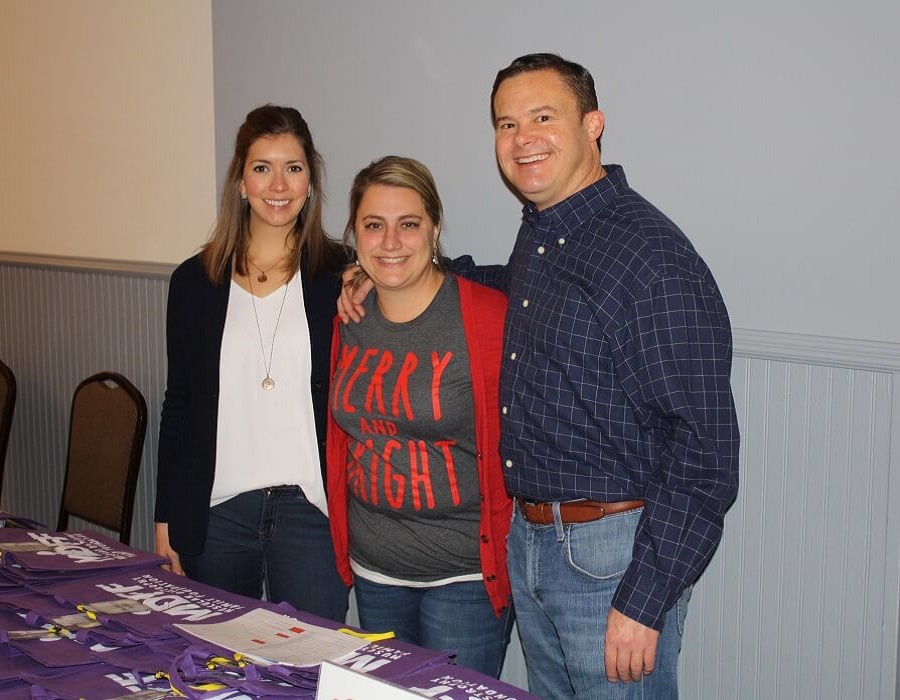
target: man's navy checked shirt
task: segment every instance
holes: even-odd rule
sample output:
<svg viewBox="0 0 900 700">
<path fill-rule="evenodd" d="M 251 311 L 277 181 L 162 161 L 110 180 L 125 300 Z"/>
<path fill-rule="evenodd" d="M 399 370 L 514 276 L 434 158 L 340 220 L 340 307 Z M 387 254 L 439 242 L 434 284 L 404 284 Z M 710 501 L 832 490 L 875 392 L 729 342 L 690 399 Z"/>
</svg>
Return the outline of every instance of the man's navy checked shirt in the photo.
<svg viewBox="0 0 900 700">
<path fill-rule="evenodd" d="M 501 448 L 507 487 L 512 495 L 536 501 L 645 499 L 645 506 L 636 535 L 632 562 L 618 588 L 612 605 L 626 615 L 659 630 L 666 612 L 703 570 L 721 539 L 724 514 L 737 492 L 739 434 L 730 385 L 732 346 L 728 314 L 712 275 L 681 230 L 629 186 L 621 166 L 606 166 L 607 176 L 562 202 L 541 212 L 529 203 L 508 265 L 474 268 L 469 258 L 458 259 L 453 267 L 462 274 L 504 290 L 509 298 L 501 382 Z"/>
</svg>

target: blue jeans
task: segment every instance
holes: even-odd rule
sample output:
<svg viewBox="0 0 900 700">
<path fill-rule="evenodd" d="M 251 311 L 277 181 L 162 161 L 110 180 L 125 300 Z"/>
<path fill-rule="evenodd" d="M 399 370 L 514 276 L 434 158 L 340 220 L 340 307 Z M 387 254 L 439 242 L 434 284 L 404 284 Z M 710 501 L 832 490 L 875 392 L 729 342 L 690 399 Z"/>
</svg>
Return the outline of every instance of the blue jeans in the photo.
<svg viewBox="0 0 900 700">
<path fill-rule="evenodd" d="M 328 519 L 308 501 L 299 486 L 280 486 L 246 492 L 211 508 L 207 536 L 203 552 L 196 556 L 181 555 L 181 562 L 186 574 L 193 579 L 233 593 L 258 598 L 262 596 L 264 584 L 267 599 L 275 603 L 286 601 L 298 609 L 341 623 L 345 621 L 348 605 L 348 589 L 337 572 Z"/>
<path fill-rule="evenodd" d="M 510 606 L 499 617 L 495 615 L 483 583 L 479 581 L 454 583 L 426 588 L 416 588 L 378 584 L 356 576 L 354 582 L 361 628 L 373 632 L 394 631 L 397 638 L 415 645 L 437 650 L 455 650 L 458 664 L 498 678 L 502 668 L 514 618 Z"/>
<path fill-rule="evenodd" d="M 530 692 L 546 699 L 626 700 L 631 699 L 673 700 L 677 698 L 677 666 L 690 588 L 667 614 L 658 642 L 655 671 L 640 681 L 628 683 L 607 681 L 604 663 L 604 643 L 609 609 L 618 584 L 631 559 L 634 536 L 641 510 L 612 515 L 597 521 L 574 525 L 553 524 L 539 525 L 528 523 L 516 507 L 508 541 L 508 562 L 518 627 L 527 666 Z"/>
</svg>

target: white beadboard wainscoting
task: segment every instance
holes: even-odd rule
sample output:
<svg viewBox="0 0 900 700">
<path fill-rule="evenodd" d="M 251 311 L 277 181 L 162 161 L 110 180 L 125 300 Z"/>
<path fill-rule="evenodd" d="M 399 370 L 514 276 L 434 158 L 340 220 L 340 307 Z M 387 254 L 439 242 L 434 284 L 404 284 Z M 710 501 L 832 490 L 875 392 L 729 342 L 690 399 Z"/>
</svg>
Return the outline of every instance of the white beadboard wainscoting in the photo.
<svg viewBox="0 0 900 700">
<path fill-rule="evenodd" d="M 117 371 L 131 380 L 144 396 L 148 406 L 148 422 L 136 497 L 131 541 L 134 547 L 149 549 L 153 546 L 153 513 L 158 425 L 165 384 L 165 306 L 171 265 L 149 265 L 0 254 L 0 356 L 16 375 L 18 391 L 0 504 L 7 511 L 26 515 L 55 528 L 63 485 L 71 400 L 79 381 L 99 371 Z M 72 529 L 86 525 L 76 519 L 69 524 Z"/>
<path fill-rule="evenodd" d="M 736 331 L 732 382 L 741 425 L 741 485 L 737 501 L 728 514 L 723 542 L 695 589 L 688 618 L 681 662 L 681 685 L 685 699 L 867 700 L 897 698 L 898 595 L 900 591 L 897 502 L 900 434 L 900 397 L 896 390 L 900 367 L 900 345 L 744 331 Z"/>
<path fill-rule="evenodd" d="M 900 591 L 900 528 L 898 523 L 900 419 L 900 345 L 755 331 L 736 330 L 733 383 L 742 436 L 740 492 L 727 518 L 723 544 L 697 585 L 691 602 L 681 661 L 681 691 L 686 700 L 861 700 L 897 698 Z M 152 522 L 158 422 L 165 382 L 164 317 L 169 266 L 71 260 L 0 253 L 0 356 L 17 374 L 19 393 L 0 507 L 54 525 L 62 486 L 70 401 L 76 384 L 101 369 L 122 372 L 138 386 L 148 402 L 149 422 L 134 514 L 133 544 L 146 549 L 152 546 Z M 503 678 L 524 687 L 524 661 L 517 641 L 512 642 Z"/>
</svg>

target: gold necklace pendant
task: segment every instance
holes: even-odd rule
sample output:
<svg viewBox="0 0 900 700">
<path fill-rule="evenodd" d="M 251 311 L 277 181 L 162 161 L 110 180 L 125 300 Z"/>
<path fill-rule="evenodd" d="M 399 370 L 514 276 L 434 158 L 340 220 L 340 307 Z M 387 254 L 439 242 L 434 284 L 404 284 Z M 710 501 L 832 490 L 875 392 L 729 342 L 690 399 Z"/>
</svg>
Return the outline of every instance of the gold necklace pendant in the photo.
<svg viewBox="0 0 900 700">
<path fill-rule="evenodd" d="M 266 283 L 268 279 L 267 273 L 280 265 L 289 256 L 286 253 L 278 262 L 264 270 L 251 259 L 248 259 L 251 265 L 256 268 L 259 272 L 257 277 L 257 281 L 262 284 Z"/>
</svg>

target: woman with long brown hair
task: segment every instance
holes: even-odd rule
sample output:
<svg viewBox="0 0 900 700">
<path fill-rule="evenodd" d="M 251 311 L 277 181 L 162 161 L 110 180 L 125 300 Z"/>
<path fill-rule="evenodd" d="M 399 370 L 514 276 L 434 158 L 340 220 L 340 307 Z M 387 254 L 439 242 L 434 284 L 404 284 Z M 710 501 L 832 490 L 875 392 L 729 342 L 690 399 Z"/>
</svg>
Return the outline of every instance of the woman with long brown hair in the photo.
<svg viewBox="0 0 900 700">
<path fill-rule="evenodd" d="M 295 607 L 343 622 L 348 605 L 347 589 L 336 572 L 327 516 L 324 449 L 333 309 L 346 257 L 340 244 L 328 238 L 322 227 L 322 163 L 305 120 L 295 108 L 266 105 L 249 112 L 237 135 L 234 154 L 225 180 L 219 217 L 210 238 L 199 254 L 181 264 L 171 276 L 167 318 L 168 378 L 160 429 L 156 513 L 156 551 L 170 557 L 172 570 L 232 592 L 260 598 L 264 588 L 269 600 L 290 602 Z"/>
</svg>

